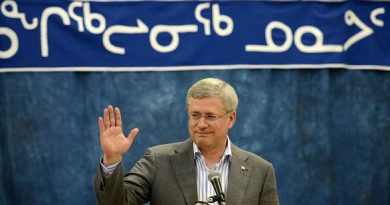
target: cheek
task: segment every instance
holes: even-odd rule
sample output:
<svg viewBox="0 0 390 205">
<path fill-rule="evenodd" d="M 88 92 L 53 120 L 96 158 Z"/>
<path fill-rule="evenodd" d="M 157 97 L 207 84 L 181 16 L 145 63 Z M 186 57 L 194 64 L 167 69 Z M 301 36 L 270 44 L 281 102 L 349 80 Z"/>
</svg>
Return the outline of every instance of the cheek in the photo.
<svg viewBox="0 0 390 205">
<path fill-rule="evenodd" d="M 227 128 L 230 129 L 233 127 L 234 123 L 234 121 L 228 121 L 226 125 Z"/>
<path fill-rule="evenodd" d="M 189 120 L 188 124 L 188 128 L 191 133 L 193 131 L 195 127 L 194 123 L 191 123 Z"/>
</svg>

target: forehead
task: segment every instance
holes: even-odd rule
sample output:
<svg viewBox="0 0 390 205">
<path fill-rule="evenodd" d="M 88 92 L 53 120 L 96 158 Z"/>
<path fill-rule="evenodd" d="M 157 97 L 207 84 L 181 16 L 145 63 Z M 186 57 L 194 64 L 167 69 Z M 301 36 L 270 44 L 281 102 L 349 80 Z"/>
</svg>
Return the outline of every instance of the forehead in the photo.
<svg viewBox="0 0 390 205">
<path fill-rule="evenodd" d="M 223 106 L 222 100 L 220 98 L 216 97 L 208 97 L 204 98 L 200 98 L 198 99 L 192 98 L 190 98 L 188 102 L 188 111 L 191 112 L 211 113 L 217 113 L 222 112 L 224 111 Z"/>
</svg>

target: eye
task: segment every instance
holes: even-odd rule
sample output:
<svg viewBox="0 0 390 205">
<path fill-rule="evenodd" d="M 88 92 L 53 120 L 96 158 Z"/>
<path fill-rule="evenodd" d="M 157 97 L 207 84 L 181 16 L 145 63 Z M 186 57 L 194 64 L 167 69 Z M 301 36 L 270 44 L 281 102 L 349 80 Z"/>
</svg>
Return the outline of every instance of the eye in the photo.
<svg viewBox="0 0 390 205">
<path fill-rule="evenodd" d="M 200 119 L 201 115 L 198 113 L 192 113 L 191 115 L 190 113 L 190 118 L 194 120 L 196 120 Z"/>
<path fill-rule="evenodd" d="M 216 121 L 218 118 L 218 116 L 216 115 L 207 115 L 205 118 L 209 121 Z"/>
</svg>

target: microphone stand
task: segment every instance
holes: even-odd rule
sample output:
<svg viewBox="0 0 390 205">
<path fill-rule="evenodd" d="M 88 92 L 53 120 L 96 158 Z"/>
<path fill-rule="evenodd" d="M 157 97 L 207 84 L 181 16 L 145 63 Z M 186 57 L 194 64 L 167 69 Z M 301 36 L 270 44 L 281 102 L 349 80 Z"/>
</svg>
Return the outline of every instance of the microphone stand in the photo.
<svg viewBox="0 0 390 205">
<path fill-rule="evenodd" d="M 194 204 L 195 205 L 208 205 L 210 204 L 203 201 L 199 201 Z"/>
<path fill-rule="evenodd" d="M 223 200 L 222 200 L 220 196 L 216 195 L 212 196 L 211 196 L 207 198 L 207 202 L 201 201 L 196 202 L 194 205 L 207 205 L 211 204 L 215 202 L 218 202 L 219 205 L 226 205 L 226 202 Z"/>
<path fill-rule="evenodd" d="M 215 195 L 207 198 L 208 202 L 209 203 L 213 203 L 217 201 L 219 205 L 226 205 L 226 203 L 224 199 L 224 196 L 220 197 L 222 196 Z M 222 194 L 223 196 L 223 193 Z"/>
</svg>

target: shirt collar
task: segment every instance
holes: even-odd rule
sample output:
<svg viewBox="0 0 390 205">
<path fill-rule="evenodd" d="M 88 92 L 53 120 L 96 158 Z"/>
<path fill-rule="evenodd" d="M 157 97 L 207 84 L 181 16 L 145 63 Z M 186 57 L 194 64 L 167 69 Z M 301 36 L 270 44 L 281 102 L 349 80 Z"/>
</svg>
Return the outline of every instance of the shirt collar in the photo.
<svg viewBox="0 0 390 205">
<path fill-rule="evenodd" d="M 232 153 L 231 150 L 231 143 L 228 135 L 227 137 L 227 145 L 225 149 L 224 153 L 221 160 L 222 161 L 227 158 L 230 160 L 231 160 Z M 201 157 L 203 156 L 199 149 L 197 145 L 193 142 L 193 147 L 194 159 L 196 160 Z"/>
</svg>

